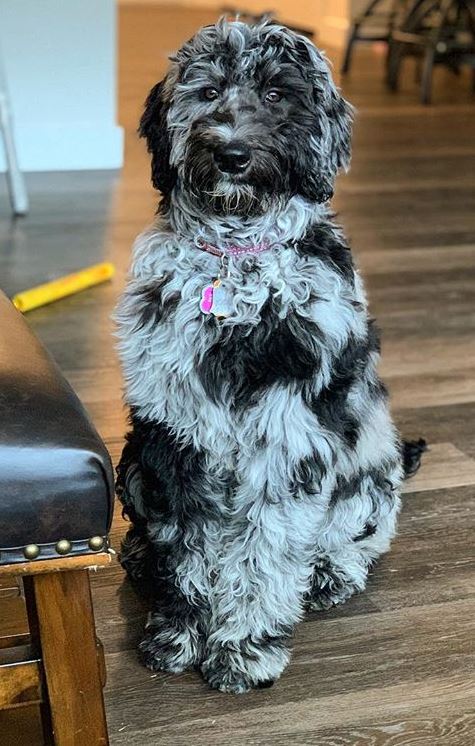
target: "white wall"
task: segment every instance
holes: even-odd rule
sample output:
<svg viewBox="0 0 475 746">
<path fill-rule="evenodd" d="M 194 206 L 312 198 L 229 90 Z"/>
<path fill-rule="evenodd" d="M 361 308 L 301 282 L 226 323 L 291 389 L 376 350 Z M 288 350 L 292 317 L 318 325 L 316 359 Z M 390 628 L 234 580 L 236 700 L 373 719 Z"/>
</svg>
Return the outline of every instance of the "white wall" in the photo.
<svg viewBox="0 0 475 746">
<path fill-rule="evenodd" d="M 318 0 L 319 10 L 320 15 L 318 28 L 319 38 L 324 46 L 329 48 L 340 49 L 345 45 L 348 33 L 350 14 L 350 0 Z"/>
<path fill-rule="evenodd" d="M 115 169 L 123 164 L 123 133 L 116 123 L 116 15 L 115 0 L 0 0 L 0 44 L 10 97 L 20 166 L 24 170 Z M 0 170 L 4 170 L 3 149 L 0 145 Z"/>
</svg>

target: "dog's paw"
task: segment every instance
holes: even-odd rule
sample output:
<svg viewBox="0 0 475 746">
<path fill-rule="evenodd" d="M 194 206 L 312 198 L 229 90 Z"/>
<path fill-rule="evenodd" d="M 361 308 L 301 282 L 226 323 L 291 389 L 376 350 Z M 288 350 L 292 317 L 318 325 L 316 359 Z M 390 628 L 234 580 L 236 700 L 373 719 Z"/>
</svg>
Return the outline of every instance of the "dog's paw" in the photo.
<svg viewBox="0 0 475 746">
<path fill-rule="evenodd" d="M 326 562 L 316 564 L 312 584 L 312 586 L 305 599 L 305 608 L 309 611 L 325 611 L 337 605 L 340 605 L 347 601 L 354 593 L 361 589 L 359 585 L 347 577 L 345 573 L 339 572 L 337 568 Z"/>
<path fill-rule="evenodd" d="M 271 687 L 287 665 L 290 655 L 288 649 L 284 646 L 261 645 L 245 640 L 234 643 L 222 643 L 213 645 L 201 667 L 202 676 L 212 688 L 225 693 L 241 694 L 254 689 L 262 689 Z"/>
<path fill-rule="evenodd" d="M 356 586 L 351 587 L 349 586 L 336 592 L 333 592 L 327 588 L 321 589 L 307 598 L 305 606 L 306 610 L 311 611 L 326 611 L 337 605 L 340 605 L 344 603 L 354 594 L 357 589 Z"/>
<path fill-rule="evenodd" d="M 241 672 L 230 670 L 215 670 L 202 666 L 202 672 L 204 677 L 210 687 L 223 693 L 238 694 L 243 694 L 255 688 L 259 688 L 259 682 L 254 683 L 246 676 Z M 273 681 L 267 685 L 273 685 Z"/>
<path fill-rule="evenodd" d="M 159 671 L 176 673 L 180 673 L 193 666 L 199 662 L 202 652 L 202 639 L 195 625 L 173 624 L 158 614 L 153 614 L 147 623 L 144 637 L 138 647 L 139 657 L 142 663 L 150 670 L 155 672 Z"/>
</svg>

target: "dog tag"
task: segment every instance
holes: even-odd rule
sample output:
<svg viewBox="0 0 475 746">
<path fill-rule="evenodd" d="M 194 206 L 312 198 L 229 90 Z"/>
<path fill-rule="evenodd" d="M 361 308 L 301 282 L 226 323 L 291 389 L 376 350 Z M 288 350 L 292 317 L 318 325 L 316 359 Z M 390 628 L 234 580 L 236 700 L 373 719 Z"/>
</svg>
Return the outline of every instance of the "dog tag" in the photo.
<svg viewBox="0 0 475 746">
<path fill-rule="evenodd" d="M 233 310 L 232 303 L 229 293 L 223 285 L 221 279 L 217 278 L 212 284 L 207 286 L 203 289 L 201 294 L 200 309 L 204 314 L 212 314 L 219 319 L 224 319 L 231 315 Z"/>
</svg>

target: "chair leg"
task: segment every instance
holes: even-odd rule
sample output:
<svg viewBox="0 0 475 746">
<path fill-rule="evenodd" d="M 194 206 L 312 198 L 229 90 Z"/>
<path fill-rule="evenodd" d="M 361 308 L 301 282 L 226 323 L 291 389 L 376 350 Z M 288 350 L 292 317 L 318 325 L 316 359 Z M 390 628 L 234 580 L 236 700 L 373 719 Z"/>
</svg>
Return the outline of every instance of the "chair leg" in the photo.
<svg viewBox="0 0 475 746">
<path fill-rule="evenodd" d="M 422 62 L 421 57 L 417 56 L 414 61 L 414 82 L 417 84 L 421 84 L 422 78 Z"/>
<path fill-rule="evenodd" d="M 350 30 L 348 36 L 344 54 L 343 61 L 341 67 L 341 74 L 345 75 L 349 72 L 351 64 L 353 49 L 357 34 L 358 29 L 354 25 Z"/>
<path fill-rule="evenodd" d="M 399 77 L 402 59 L 401 45 L 396 42 L 390 42 L 388 50 L 386 77 L 387 84 L 390 90 L 397 91 L 399 86 Z"/>
<path fill-rule="evenodd" d="M 429 47 L 426 51 L 423 67 L 421 83 L 421 104 L 427 105 L 431 103 L 432 93 L 432 82 L 435 54 L 435 50 Z"/>
<path fill-rule="evenodd" d="M 98 655 L 91 595 L 87 570 L 75 570 L 28 577 L 25 587 L 30 624 L 37 625 L 37 631 L 45 674 L 48 704 L 51 715 L 54 746 L 109 746 L 101 680 L 102 673 Z"/>
<path fill-rule="evenodd" d="M 7 99 L 5 91 L 0 88 L 0 132 L 3 139 L 7 168 L 6 173 L 10 199 L 13 213 L 18 216 L 25 215 L 28 211 L 28 198 L 23 174 L 19 167 L 17 157 L 10 113 Z"/>
</svg>

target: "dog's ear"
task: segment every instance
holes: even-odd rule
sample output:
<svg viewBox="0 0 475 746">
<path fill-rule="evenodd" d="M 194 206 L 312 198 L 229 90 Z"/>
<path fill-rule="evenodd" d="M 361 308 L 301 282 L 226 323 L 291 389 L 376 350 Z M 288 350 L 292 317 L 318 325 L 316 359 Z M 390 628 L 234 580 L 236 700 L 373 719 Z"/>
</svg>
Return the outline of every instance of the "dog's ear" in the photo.
<svg viewBox="0 0 475 746">
<path fill-rule="evenodd" d="M 164 87 L 165 81 L 161 81 L 154 86 L 147 97 L 143 114 L 141 118 L 138 130 L 140 136 L 145 138 L 147 142 L 147 147 L 152 156 L 151 171 L 153 186 L 165 195 L 170 193 L 174 185 L 176 178 L 175 170 L 170 163 L 171 144 L 168 130 L 167 117 L 169 105 L 164 98 Z"/>
<path fill-rule="evenodd" d="M 351 157 L 351 140 L 353 116 L 353 109 L 350 104 L 346 101 L 330 80 L 329 98 L 326 109 L 326 114 L 330 124 L 330 139 L 329 156 L 336 173 L 339 168 L 348 169 Z"/>
<path fill-rule="evenodd" d="M 351 158 L 351 134 L 353 118 L 353 109 L 340 93 L 333 82 L 328 61 L 322 53 L 305 37 L 299 37 L 297 44 L 298 54 L 302 65 L 309 71 L 313 86 L 313 96 L 315 105 L 316 121 L 315 135 L 311 139 L 309 146 L 313 154 L 314 172 L 308 179 L 309 196 L 319 202 L 325 202 L 333 196 L 334 181 L 339 169 L 347 169 Z"/>
<path fill-rule="evenodd" d="M 317 178 L 315 182 L 316 190 L 315 195 L 316 201 L 323 203 L 329 200 L 333 195 L 335 178 L 340 169 L 348 170 L 351 154 L 352 108 L 339 93 L 330 78 L 327 93 L 327 99 L 319 119 L 320 136 L 312 143 L 316 164 L 316 172 Z"/>
</svg>

